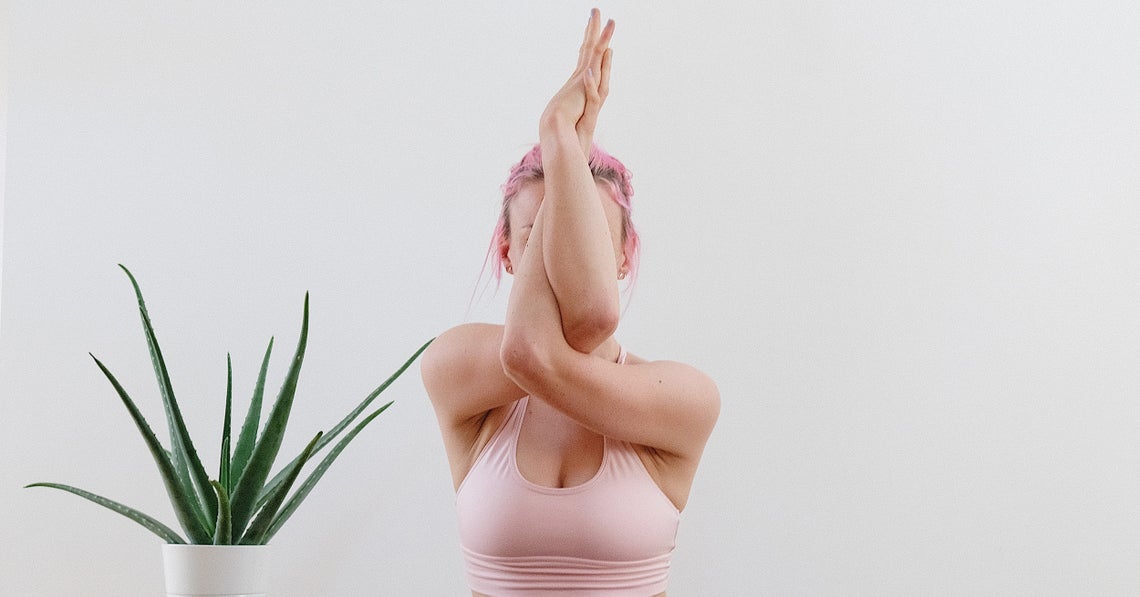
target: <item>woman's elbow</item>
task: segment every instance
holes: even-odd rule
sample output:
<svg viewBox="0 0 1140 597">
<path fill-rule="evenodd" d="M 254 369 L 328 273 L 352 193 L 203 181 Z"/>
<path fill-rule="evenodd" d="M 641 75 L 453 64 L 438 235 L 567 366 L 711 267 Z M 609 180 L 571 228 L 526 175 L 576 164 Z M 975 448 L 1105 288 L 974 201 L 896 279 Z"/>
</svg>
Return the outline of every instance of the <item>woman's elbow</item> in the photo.
<svg viewBox="0 0 1140 597">
<path fill-rule="evenodd" d="M 504 373 L 519 385 L 525 387 L 532 380 L 538 377 L 541 370 L 541 355 L 540 344 L 523 330 L 513 329 L 509 326 L 504 334 L 500 350 L 500 360 Z"/>
<path fill-rule="evenodd" d="M 570 347 L 581 353 L 590 353 L 615 333 L 619 323 L 620 315 L 617 304 L 603 303 L 595 307 L 584 310 L 581 317 L 566 323 L 563 330 L 566 342 Z"/>
<path fill-rule="evenodd" d="M 589 319 L 568 327 L 564 331 L 567 344 L 577 352 L 588 354 L 599 346 L 616 331 L 616 322 L 611 322 L 607 320 Z"/>
</svg>

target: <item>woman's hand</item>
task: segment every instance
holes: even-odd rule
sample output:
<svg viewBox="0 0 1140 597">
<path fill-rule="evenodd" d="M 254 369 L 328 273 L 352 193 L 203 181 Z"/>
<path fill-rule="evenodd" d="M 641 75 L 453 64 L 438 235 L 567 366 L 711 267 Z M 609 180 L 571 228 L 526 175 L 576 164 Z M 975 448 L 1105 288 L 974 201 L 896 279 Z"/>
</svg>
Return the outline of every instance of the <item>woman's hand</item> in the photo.
<svg viewBox="0 0 1140 597">
<path fill-rule="evenodd" d="M 540 137 L 574 130 L 585 155 L 588 157 L 599 112 L 608 94 L 612 51 L 608 46 L 615 27 L 613 20 L 609 20 L 602 28 L 600 10 L 592 9 L 575 70 L 566 83 L 554 96 L 548 104 L 540 120 Z"/>
</svg>

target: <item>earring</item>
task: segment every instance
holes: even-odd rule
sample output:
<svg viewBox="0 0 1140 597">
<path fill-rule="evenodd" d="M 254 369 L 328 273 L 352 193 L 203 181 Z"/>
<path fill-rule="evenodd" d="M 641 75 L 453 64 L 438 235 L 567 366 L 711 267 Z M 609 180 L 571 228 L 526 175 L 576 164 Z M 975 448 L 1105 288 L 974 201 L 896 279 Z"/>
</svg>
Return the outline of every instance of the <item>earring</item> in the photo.
<svg viewBox="0 0 1140 597">
<path fill-rule="evenodd" d="M 511 265 L 509 264 L 508 263 L 505 267 L 506 272 L 513 275 L 513 269 Z"/>
<path fill-rule="evenodd" d="M 618 279 L 623 281 L 626 277 L 627 273 L 627 271 L 623 269 L 624 270 L 619 271 Z"/>
</svg>

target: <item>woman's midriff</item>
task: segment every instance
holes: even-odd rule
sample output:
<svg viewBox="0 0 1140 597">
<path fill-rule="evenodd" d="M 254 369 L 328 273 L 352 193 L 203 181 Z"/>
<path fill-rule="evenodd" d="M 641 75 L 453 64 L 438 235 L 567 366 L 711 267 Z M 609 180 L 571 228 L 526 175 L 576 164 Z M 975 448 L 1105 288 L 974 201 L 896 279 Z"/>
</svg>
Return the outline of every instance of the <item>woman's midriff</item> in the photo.
<svg viewBox="0 0 1140 597">
<path fill-rule="evenodd" d="M 472 597 L 491 597 L 491 596 L 480 593 L 473 591 L 472 592 Z M 653 596 L 651 597 L 666 597 L 666 594 L 667 593 L 663 592 Z"/>
</svg>

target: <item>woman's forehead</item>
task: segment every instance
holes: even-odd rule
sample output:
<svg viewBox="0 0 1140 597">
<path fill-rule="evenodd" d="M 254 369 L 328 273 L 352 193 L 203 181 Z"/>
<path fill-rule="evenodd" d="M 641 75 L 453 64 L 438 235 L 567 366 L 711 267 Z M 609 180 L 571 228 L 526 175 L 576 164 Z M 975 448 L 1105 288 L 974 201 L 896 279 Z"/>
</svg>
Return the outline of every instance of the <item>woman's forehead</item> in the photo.
<svg viewBox="0 0 1140 597">
<path fill-rule="evenodd" d="M 533 223 L 544 195 L 544 187 L 541 181 L 525 184 L 512 200 L 510 207 L 510 216 L 517 229 Z"/>
</svg>

